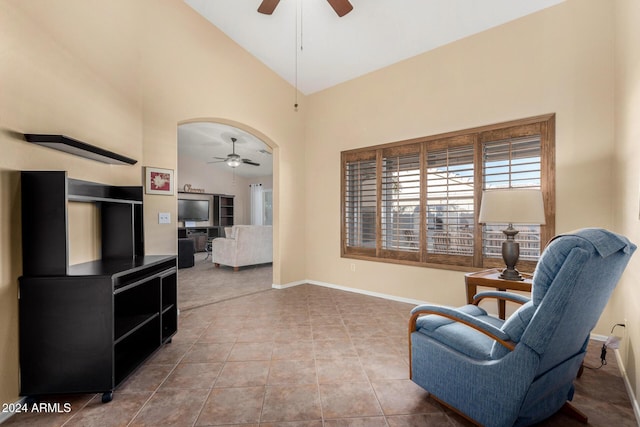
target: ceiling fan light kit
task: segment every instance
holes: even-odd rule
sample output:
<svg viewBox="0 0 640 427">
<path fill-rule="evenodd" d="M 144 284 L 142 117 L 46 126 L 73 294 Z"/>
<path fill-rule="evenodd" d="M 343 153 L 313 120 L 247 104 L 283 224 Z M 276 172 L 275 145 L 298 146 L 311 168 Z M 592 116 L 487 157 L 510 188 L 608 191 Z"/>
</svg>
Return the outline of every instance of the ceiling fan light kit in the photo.
<svg viewBox="0 0 640 427">
<path fill-rule="evenodd" d="M 234 168 L 239 167 L 242 162 L 239 156 L 237 155 L 234 156 L 232 155 L 227 158 L 226 163 L 229 167 Z"/>
<path fill-rule="evenodd" d="M 260 164 L 249 159 L 245 158 L 241 158 L 241 156 L 235 153 L 235 144 L 237 140 L 235 137 L 230 137 L 234 151 L 225 158 L 218 157 L 214 157 L 220 161 L 206 162 L 210 164 L 213 163 L 220 163 L 225 162 L 230 168 L 235 168 L 243 164 L 246 164 L 254 166 L 260 166 Z"/>
<path fill-rule="evenodd" d="M 348 0 L 326 0 L 331 6 L 339 17 L 343 16 L 350 12 L 354 8 Z M 279 3 L 280 0 L 263 0 L 258 8 L 258 12 L 264 14 L 271 15 Z"/>
</svg>

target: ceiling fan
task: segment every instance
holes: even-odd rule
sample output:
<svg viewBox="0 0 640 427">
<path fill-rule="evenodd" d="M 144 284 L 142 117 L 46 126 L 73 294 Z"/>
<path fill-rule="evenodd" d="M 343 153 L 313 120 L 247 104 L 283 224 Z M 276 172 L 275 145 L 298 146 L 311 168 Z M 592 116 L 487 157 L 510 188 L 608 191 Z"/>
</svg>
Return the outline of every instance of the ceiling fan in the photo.
<svg viewBox="0 0 640 427">
<path fill-rule="evenodd" d="M 238 167 L 242 164 L 248 164 L 254 166 L 260 166 L 260 164 L 252 161 L 251 159 L 242 158 L 237 154 L 235 152 L 235 142 L 238 140 L 234 137 L 230 137 L 233 145 L 233 152 L 225 158 L 219 157 L 214 157 L 215 159 L 219 159 L 219 161 L 207 162 L 208 163 L 220 163 L 225 162 L 229 167 L 234 168 Z"/>
<path fill-rule="evenodd" d="M 340 18 L 350 12 L 354 8 L 348 0 L 327 0 L 327 1 Z M 280 0 L 263 0 L 258 9 L 258 12 L 265 14 L 270 15 L 272 14 L 279 3 Z"/>
</svg>

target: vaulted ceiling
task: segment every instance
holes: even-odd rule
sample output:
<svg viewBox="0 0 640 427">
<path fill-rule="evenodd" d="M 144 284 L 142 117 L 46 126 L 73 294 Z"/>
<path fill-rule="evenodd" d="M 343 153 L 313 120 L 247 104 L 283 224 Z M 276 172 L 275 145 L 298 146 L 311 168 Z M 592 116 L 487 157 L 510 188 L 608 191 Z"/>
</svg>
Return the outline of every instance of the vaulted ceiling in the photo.
<svg viewBox="0 0 640 427">
<path fill-rule="evenodd" d="M 565 0 L 349 0 L 354 10 L 339 18 L 326 0 L 281 0 L 270 16 L 256 11 L 263 0 L 183 0 L 190 6 L 228 36 L 304 94 L 311 94 L 474 34 L 560 3 Z M 211 162 L 232 153 L 231 137 L 237 137 L 236 151 L 242 157 L 261 163 L 260 167 L 243 164 L 233 171 L 243 177 L 271 175 L 271 157 L 260 150 L 269 149 L 263 142 L 243 131 L 223 125 L 200 123 L 180 126 L 178 133 L 179 155 L 197 158 L 204 162 Z M 225 163 L 211 163 L 211 167 L 230 169 Z"/>
<path fill-rule="evenodd" d="M 463 38 L 560 3 L 565 0 L 350 0 L 354 10 L 339 18 L 326 0 L 281 0 L 271 16 L 256 12 L 262 0 L 185 0 L 191 7 L 270 68 L 305 94 L 313 93 Z"/>
</svg>

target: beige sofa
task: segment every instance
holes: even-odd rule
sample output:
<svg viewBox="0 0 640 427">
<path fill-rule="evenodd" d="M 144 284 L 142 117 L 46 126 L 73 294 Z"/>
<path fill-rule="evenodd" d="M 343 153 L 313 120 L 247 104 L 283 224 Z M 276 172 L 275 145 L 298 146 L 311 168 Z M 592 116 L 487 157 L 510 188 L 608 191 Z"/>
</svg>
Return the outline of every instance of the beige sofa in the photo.
<svg viewBox="0 0 640 427">
<path fill-rule="evenodd" d="M 243 225 L 236 225 L 232 227 L 225 228 L 226 238 L 217 238 L 212 241 L 212 261 L 216 267 L 223 265 L 232 266 L 236 272 L 242 266 L 270 263 L 273 261 L 273 226 Z"/>
</svg>

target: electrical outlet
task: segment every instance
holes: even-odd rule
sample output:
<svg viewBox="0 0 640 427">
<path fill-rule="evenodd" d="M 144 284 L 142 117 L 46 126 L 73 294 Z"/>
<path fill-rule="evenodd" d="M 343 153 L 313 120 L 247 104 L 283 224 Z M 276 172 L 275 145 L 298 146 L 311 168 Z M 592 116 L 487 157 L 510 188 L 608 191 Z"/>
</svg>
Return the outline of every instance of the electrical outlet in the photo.
<svg viewBox="0 0 640 427">
<path fill-rule="evenodd" d="M 170 213 L 166 213 L 160 212 L 158 215 L 158 223 L 161 224 L 170 224 L 171 220 L 169 219 L 171 218 Z"/>
<path fill-rule="evenodd" d="M 354 272 L 356 271 L 356 267 L 355 263 L 351 263 L 350 265 L 350 269 L 353 273 Z"/>
<path fill-rule="evenodd" d="M 629 336 L 628 325 L 629 325 L 628 321 L 626 318 L 621 322 L 616 325 L 619 325 L 617 329 L 619 330 L 617 335 L 620 337 L 619 342 L 619 346 L 625 349 L 629 347 Z"/>
</svg>

